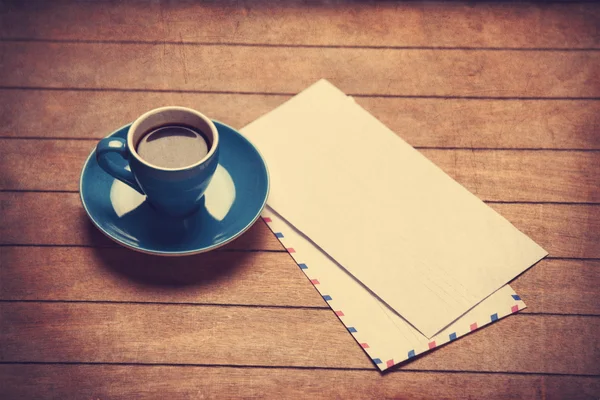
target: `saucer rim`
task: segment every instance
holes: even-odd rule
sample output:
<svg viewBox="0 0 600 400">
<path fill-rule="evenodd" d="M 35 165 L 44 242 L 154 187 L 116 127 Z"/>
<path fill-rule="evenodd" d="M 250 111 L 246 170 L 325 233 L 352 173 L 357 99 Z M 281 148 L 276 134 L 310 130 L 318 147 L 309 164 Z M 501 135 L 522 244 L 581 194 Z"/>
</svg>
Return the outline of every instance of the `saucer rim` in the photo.
<svg viewBox="0 0 600 400">
<path fill-rule="evenodd" d="M 205 253 L 222 247 L 234 241 L 250 229 L 260 217 L 267 203 L 270 191 L 270 176 L 267 163 L 257 147 L 247 138 L 236 129 L 224 123 L 217 120 L 211 119 L 212 123 L 217 123 L 225 127 L 230 129 L 251 145 L 256 151 L 264 166 L 267 180 L 267 186 L 264 199 L 257 213 L 247 225 L 237 233 L 221 243 L 196 250 L 182 251 L 164 251 L 152 250 L 139 246 L 134 246 L 124 242 L 112 235 L 100 226 L 90 212 L 83 197 L 83 184 L 84 174 L 90 161 L 96 152 L 95 146 L 88 156 L 82 168 L 80 175 L 79 194 L 80 200 L 87 215 L 97 229 L 114 242 L 124 247 L 141 253 L 160 256 L 175 257 L 195 255 Z M 112 132 L 104 138 L 112 137 L 115 133 L 132 125 L 133 121 L 120 127 L 112 131 Z"/>
</svg>

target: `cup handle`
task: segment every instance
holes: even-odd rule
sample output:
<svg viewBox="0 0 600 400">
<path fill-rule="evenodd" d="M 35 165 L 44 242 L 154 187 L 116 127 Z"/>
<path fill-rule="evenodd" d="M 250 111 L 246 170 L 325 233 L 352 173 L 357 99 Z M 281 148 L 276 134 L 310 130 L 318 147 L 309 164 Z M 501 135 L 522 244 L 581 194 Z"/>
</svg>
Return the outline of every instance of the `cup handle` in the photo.
<svg viewBox="0 0 600 400">
<path fill-rule="evenodd" d="M 128 152 L 126 140 L 121 138 L 113 138 L 109 137 L 101 140 L 97 145 L 96 150 L 96 160 L 100 167 L 107 173 L 126 184 L 144 196 L 145 194 L 136 181 L 133 174 L 130 170 L 116 164 L 106 156 L 110 153 L 116 153 L 126 160 L 128 159 Z"/>
</svg>

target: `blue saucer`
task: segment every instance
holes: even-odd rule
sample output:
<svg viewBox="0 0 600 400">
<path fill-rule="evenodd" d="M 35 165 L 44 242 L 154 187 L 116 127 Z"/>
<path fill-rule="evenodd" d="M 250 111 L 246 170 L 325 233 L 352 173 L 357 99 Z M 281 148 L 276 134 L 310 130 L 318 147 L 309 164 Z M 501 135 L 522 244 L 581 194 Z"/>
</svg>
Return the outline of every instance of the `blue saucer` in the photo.
<svg viewBox="0 0 600 400">
<path fill-rule="evenodd" d="M 205 252 L 227 244 L 248 230 L 258 218 L 266 203 L 269 190 L 269 182 L 266 164 L 254 146 L 236 130 L 224 124 L 214 121 L 219 132 L 220 142 L 219 166 L 204 196 L 204 203 L 198 212 L 186 218 L 172 218 L 158 213 L 145 201 L 145 197 L 103 171 L 96 162 L 95 149 L 89 156 L 83 168 L 80 180 L 80 194 L 83 206 L 95 226 L 112 240 L 131 249 L 150 254 L 173 256 L 189 255 Z M 114 132 L 109 136 L 126 138 L 130 124 Z M 114 162 L 125 164 L 124 160 L 115 154 L 110 154 Z"/>
</svg>

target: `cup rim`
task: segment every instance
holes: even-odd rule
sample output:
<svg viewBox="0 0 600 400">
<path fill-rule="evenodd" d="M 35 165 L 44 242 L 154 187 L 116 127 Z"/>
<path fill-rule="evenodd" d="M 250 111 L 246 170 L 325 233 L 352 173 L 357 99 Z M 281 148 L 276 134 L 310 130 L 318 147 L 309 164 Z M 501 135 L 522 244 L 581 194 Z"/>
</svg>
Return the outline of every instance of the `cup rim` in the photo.
<svg viewBox="0 0 600 400">
<path fill-rule="evenodd" d="M 127 134 L 127 146 L 130 154 L 139 162 L 153 169 L 172 172 L 189 170 L 203 164 L 213 156 L 217 150 L 219 143 L 219 135 L 218 130 L 211 119 L 196 110 L 187 107 L 177 106 L 166 106 L 153 109 L 146 112 L 137 118 L 131 125 Z M 195 163 L 184 167 L 174 168 L 161 167 L 144 160 L 137 152 L 133 143 L 133 134 L 141 123 L 143 121 L 149 117 L 167 111 L 173 111 L 173 110 L 186 112 L 193 114 L 207 123 L 211 131 L 213 138 L 211 147 L 208 153 L 201 159 Z"/>
</svg>

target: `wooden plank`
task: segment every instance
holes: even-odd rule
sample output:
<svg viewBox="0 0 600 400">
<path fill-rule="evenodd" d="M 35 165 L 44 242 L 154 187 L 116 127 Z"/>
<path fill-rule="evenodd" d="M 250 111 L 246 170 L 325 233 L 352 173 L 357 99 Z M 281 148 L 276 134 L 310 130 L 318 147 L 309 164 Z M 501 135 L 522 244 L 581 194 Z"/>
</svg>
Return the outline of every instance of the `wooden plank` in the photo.
<svg viewBox="0 0 600 400">
<path fill-rule="evenodd" d="M 0 135 L 20 137 L 34 136 L 43 137 L 57 137 L 102 138 L 121 126 L 131 122 L 148 110 L 167 105 L 179 105 L 196 109 L 213 118 L 239 129 L 288 100 L 292 96 L 270 95 L 209 94 L 196 93 L 158 92 L 118 92 L 31 90 L 9 89 L 0 89 L 0 97 L 11 98 L 11 102 L 0 102 Z M 591 106 L 600 108 L 600 102 L 590 102 Z M 66 114 L 76 116 L 75 118 L 65 118 Z"/>
<path fill-rule="evenodd" d="M 400 136 L 414 146 L 481 148 L 569 148 L 596 149 L 600 148 L 600 135 L 596 134 L 600 129 L 600 101 L 580 101 L 538 100 L 534 101 L 504 100 L 422 99 L 387 98 L 377 97 L 373 98 L 355 97 L 356 102 L 362 106 Z"/>
<path fill-rule="evenodd" d="M 600 258 L 600 205 L 532 204 L 490 204 L 490 206 L 510 221 L 519 229 L 528 235 L 549 252 L 552 257 L 573 257 Z"/>
<path fill-rule="evenodd" d="M 260 43 L 301 45 L 419 46 L 549 47 L 572 48 L 598 47 L 597 25 L 600 14 L 597 6 L 592 4 L 477 4 L 462 2 L 448 2 L 402 3 L 390 2 L 361 4 L 351 1 L 322 2 L 306 1 L 236 1 L 203 2 L 126 2 L 122 3 L 90 2 L 51 2 L 36 1 L 5 3 L 0 16 L 0 36 L 54 39 L 188 41 L 226 43 Z"/>
<path fill-rule="evenodd" d="M 600 298 L 600 261 L 586 260 L 566 260 L 544 259 L 509 284 L 518 293 L 528 306 L 523 312 L 528 313 L 548 313 L 600 315 L 600 302 L 596 299 Z"/>
<path fill-rule="evenodd" d="M 288 254 L 281 252 L 234 252 L 218 251 L 194 256 L 173 258 L 155 257 L 119 248 L 43 248 L 2 247 L 0 253 L 0 300 L 70 300 L 226 304 L 327 307 L 325 302 Z"/>
<path fill-rule="evenodd" d="M 172 363 L 183 364 L 373 368 L 372 363 L 331 311 L 323 309 L 269 308 L 171 305 L 43 303 L 0 303 L 0 313 L 3 323 L 0 327 L 0 358 L 5 362 L 41 362 Z M 515 315 L 407 364 L 403 368 L 420 370 L 479 371 L 549 373 L 600 375 L 600 337 L 596 334 L 600 328 L 600 317 L 567 317 L 528 315 Z"/>
<path fill-rule="evenodd" d="M 452 177 L 480 198 L 490 201 L 544 201 L 567 202 L 600 202 L 600 171 L 597 167 L 600 163 L 600 152 L 570 152 L 495 150 L 455 150 L 423 149 L 422 153 Z M 92 141 L 36 140 L 22 140 L 0 139 L 0 169 L 4 172 L 0 178 L 0 189 L 9 190 L 78 190 L 81 168 L 97 142 Z"/>
<path fill-rule="evenodd" d="M 600 165 L 600 153 L 590 152 L 506 151 L 491 150 L 481 151 L 459 150 L 446 151 L 427 149 L 421 152 L 452 177 L 480 198 L 489 201 L 533 201 L 566 202 L 600 202 L 600 169 L 594 166 Z"/>
<path fill-rule="evenodd" d="M 0 244 L 74 245 L 111 246 L 112 242 L 105 238 L 93 227 L 81 205 L 78 193 L 47 193 L 3 192 L 0 197 Z M 600 205 L 540 204 L 499 204 L 493 203 L 489 205 L 541 245 L 554 257 L 571 257 L 600 258 Z M 248 232 L 226 247 L 230 249 L 283 250 L 282 246 L 263 222 L 259 221 Z"/>
<path fill-rule="evenodd" d="M 328 307 L 287 253 L 213 252 L 201 255 L 174 259 L 153 257 L 119 248 L 89 248 L 5 247 L 0 249 L 0 300 L 30 300 L 104 301 L 259 305 L 310 307 Z M 528 305 L 523 313 L 544 313 L 600 315 L 600 304 L 596 300 L 600 294 L 600 261 L 562 260 L 547 259 L 542 261 L 510 284 Z"/>
<path fill-rule="evenodd" d="M 415 96 L 476 96 L 509 98 L 514 97 L 598 97 L 600 93 L 600 78 L 596 67 L 600 62 L 600 52 L 555 52 L 389 49 L 258 47 L 254 46 L 214 46 L 157 44 L 0 42 L 0 86 L 26 87 L 146 89 L 276 93 L 294 94 L 322 78 L 327 78 L 347 94 L 369 94 Z M 380 77 L 371 80 L 364 77 Z"/>
<path fill-rule="evenodd" d="M 422 147 L 511 148 L 559 148 L 600 149 L 600 135 L 595 134 L 600 130 L 600 101 L 584 100 L 479 100 L 371 97 L 355 97 L 356 101 L 413 146 Z M 233 94 L 205 93 L 93 91 L 0 89 L 0 97 L 11 101 L 0 102 L 0 136 L 20 137 L 102 138 L 115 129 L 130 122 L 148 110 L 165 105 L 180 105 L 197 109 L 217 120 L 237 128 L 241 128 L 289 99 L 289 95 Z"/>
<path fill-rule="evenodd" d="M 35 244 L 58 245 L 82 245 L 102 247 L 117 245 L 102 234 L 90 221 L 81 204 L 78 193 L 14 193 L 6 192 L 0 194 L 0 244 Z M 237 239 L 223 248 L 226 249 L 244 249 L 283 250 L 283 247 L 270 231 L 263 221 L 259 220 L 245 233 Z"/>
<path fill-rule="evenodd" d="M 498 374 L 407 372 L 382 375 L 376 371 L 320 370 L 250 368 L 225 368 L 161 366 L 65 365 L 0 365 L 0 375 L 3 379 L 4 384 L 0 391 L 3 397 L 28 399 L 39 398 L 63 400 L 72 399 L 155 399 L 158 392 L 163 397 L 175 400 L 195 398 L 212 399 L 235 398 L 288 399 L 310 398 L 314 399 L 385 398 L 436 399 L 478 398 L 493 399 L 587 399 L 596 400 L 600 390 L 600 379 L 594 377 L 511 375 Z"/>
</svg>

